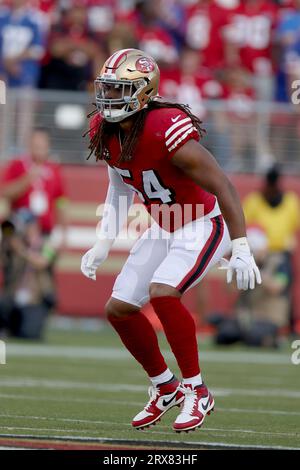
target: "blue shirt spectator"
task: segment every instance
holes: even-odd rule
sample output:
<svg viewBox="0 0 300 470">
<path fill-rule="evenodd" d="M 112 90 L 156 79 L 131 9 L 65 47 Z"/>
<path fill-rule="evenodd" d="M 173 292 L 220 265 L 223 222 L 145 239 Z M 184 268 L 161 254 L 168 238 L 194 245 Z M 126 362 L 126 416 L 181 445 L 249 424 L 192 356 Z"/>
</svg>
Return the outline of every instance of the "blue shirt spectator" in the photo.
<svg viewBox="0 0 300 470">
<path fill-rule="evenodd" d="M 1 7 L 0 12 L 0 74 L 2 79 L 4 79 L 9 87 L 36 87 L 38 82 L 40 71 L 40 62 L 44 52 L 44 36 L 40 13 L 36 10 L 26 6 L 26 0 L 12 0 L 10 8 Z"/>
<path fill-rule="evenodd" d="M 284 55 L 286 60 L 288 54 L 298 52 L 298 46 L 300 39 L 300 1 L 298 0 L 297 3 L 297 10 L 292 11 L 284 16 L 279 25 L 277 33 L 280 42 L 283 48 Z"/>
</svg>

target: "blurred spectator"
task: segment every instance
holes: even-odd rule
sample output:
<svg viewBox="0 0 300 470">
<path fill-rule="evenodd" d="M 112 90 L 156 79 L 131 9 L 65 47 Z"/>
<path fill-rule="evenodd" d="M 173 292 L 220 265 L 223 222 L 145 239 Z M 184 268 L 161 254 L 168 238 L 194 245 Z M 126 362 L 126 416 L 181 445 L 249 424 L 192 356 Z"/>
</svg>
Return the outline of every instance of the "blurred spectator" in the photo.
<svg viewBox="0 0 300 470">
<path fill-rule="evenodd" d="M 290 304 L 290 288 L 291 278 L 283 255 L 279 253 L 270 253 L 268 249 L 268 243 L 267 236 L 261 228 L 256 228 L 252 227 L 247 229 L 247 235 L 249 243 L 259 267 L 262 275 L 262 284 L 258 286 L 253 290 L 245 291 L 240 292 L 234 309 L 234 314 L 230 318 L 219 315 L 210 316 L 210 322 L 217 326 L 216 342 L 219 344 L 230 344 L 241 341 L 250 346 L 257 346 L 276 347 L 279 345 L 278 338 L 281 329 L 288 327 L 288 319 Z"/>
<path fill-rule="evenodd" d="M 41 60 L 44 53 L 46 34 L 45 24 L 42 19 L 42 16 L 38 10 L 30 7 L 27 0 L 10 0 L 7 7 L 0 7 L 0 79 L 5 81 L 7 86 L 18 91 L 18 95 L 9 96 L 5 109 L 0 109 L 0 138 L 1 146 L 4 148 L 9 138 L 12 126 L 16 129 L 16 148 L 22 148 L 28 145 L 29 135 L 33 127 L 34 101 L 34 91 L 38 84 L 41 67 Z M 8 116 L 15 116 L 14 123 L 8 120 Z"/>
<path fill-rule="evenodd" d="M 107 35 L 113 29 L 116 17 L 119 7 L 117 0 L 82 0 L 81 3 L 85 5 L 88 9 L 88 21 L 91 32 L 95 33 L 99 37 Z"/>
<path fill-rule="evenodd" d="M 279 254 L 285 265 L 285 271 L 288 275 L 290 279 L 294 279 L 292 261 L 292 254 L 296 245 L 296 234 L 300 227 L 300 210 L 299 199 L 297 195 L 290 191 L 285 191 L 282 187 L 281 175 L 277 167 L 270 169 L 267 173 L 261 190 L 252 193 L 248 195 L 244 202 L 244 211 L 247 224 L 256 224 L 263 228 L 267 236 L 270 253 Z M 290 323 L 293 329 L 294 317 L 292 310 L 290 312 Z"/>
<path fill-rule="evenodd" d="M 4 281 L 0 299 L 0 334 L 5 332 L 13 336 L 34 339 L 41 339 L 48 313 L 55 303 L 51 272 L 49 269 L 55 259 L 55 251 L 49 243 L 44 241 L 37 220 L 28 209 L 21 209 L 15 215 L 12 221 L 3 221 L 1 229 L 1 254 L 0 258 Z"/>
<path fill-rule="evenodd" d="M 78 0 L 72 6 L 64 12 L 60 21 L 53 28 L 50 34 L 49 45 L 49 54 L 48 65 L 44 67 L 43 74 L 43 85 L 45 88 L 66 90 L 85 90 L 90 82 L 94 77 L 101 61 L 101 44 L 98 43 L 90 30 L 88 24 L 87 9 L 83 3 Z"/>
<path fill-rule="evenodd" d="M 36 87 L 39 78 L 40 70 L 40 61 L 44 52 L 44 38 L 41 30 L 40 17 L 38 11 L 27 6 L 27 0 L 11 0 L 10 7 L 2 7 L 0 10 L 0 74 L 9 87 Z"/>
<path fill-rule="evenodd" d="M 131 48 L 139 48 L 135 34 L 130 23 L 128 22 L 116 22 L 112 30 L 108 35 L 106 39 L 106 43 L 108 52 L 108 55 L 112 55 L 116 50 Z M 101 67 L 101 64 L 98 65 Z"/>
<path fill-rule="evenodd" d="M 216 125 L 220 115 L 219 111 L 212 110 L 208 116 L 207 109 L 206 100 L 212 100 L 223 99 L 224 91 L 222 84 L 215 78 L 210 68 L 202 66 L 202 62 L 203 54 L 198 51 L 187 46 L 181 51 L 180 58 L 180 67 L 161 70 L 160 90 L 160 94 L 169 100 L 179 102 L 185 104 L 189 104 L 194 114 L 198 116 L 203 122 L 207 133 L 204 138 L 203 142 L 206 146 L 211 148 L 215 156 L 219 163 L 225 166 L 230 157 L 230 151 L 228 139 L 228 134 L 224 133 L 223 130 Z"/>
<path fill-rule="evenodd" d="M 224 112 L 220 110 L 217 117 L 218 131 L 227 136 L 228 145 L 230 145 L 231 151 L 231 157 L 226 166 L 227 170 L 232 170 L 236 171 L 243 170 L 250 170 L 255 164 L 251 156 L 255 155 L 257 144 L 256 122 L 257 118 L 255 110 L 255 92 L 251 85 L 251 81 L 249 78 L 249 73 L 241 67 L 237 66 L 233 66 L 225 71 L 224 76 L 224 98 L 226 101 L 224 108 Z"/>
<path fill-rule="evenodd" d="M 38 218 L 42 232 L 46 235 L 50 235 L 56 221 L 66 228 L 66 200 L 64 186 L 59 165 L 50 161 L 50 145 L 49 136 L 46 130 L 37 128 L 33 131 L 28 154 L 9 162 L 5 170 L 2 195 L 8 202 L 12 213 L 21 208 L 27 208 Z"/>
<path fill-rule="evenodd" d="M 180 57 L 180 68 L 173 69 L 170 71 L 166 70 L 162 70 L 160 88 L 160 93 L 165 97 L 174 101 L 191 105 L 193 113 L 203 120 L 206 114 L 206 110 L 203 101 L 205 99 L 218 99 L 222 98 L 223 92 L 223 88 L 219 82 L 214 77 L 209 68 L 201 66 L 201 53 L 186 46 L 182 51 Z"/>
<path fill-rule="evenodd" d="M 267 172 L 260 190 L 251 193 L 244 199 L 244 211 L 247 224 L 256 224 L 262 227 L 266 233 L 268 240 L 268 245 L 271 252 L 290 253 L 295 249 L 295 236 L 300 227 L 300 209 L 298 196 L 293 191 L 285 191 L 282 186 L 282 178 L 278 167 L 273 167 Z"/>
<path fill-rule="evenodd" d="M 290 99 L 290 96 L 293 91 L 292 86 L 292 82 L 299 79 L 300 69 L 300 0 L 295 0 L 296 10 L 292 10 L 285 14 L 278 26 L 277 34 L 282 50 L 282 55 L 281 70 L 286 74 L 286 83 L 285 81 L 287 98 Z"/>
<path fill-rule="evenodd" d="M 295 6 L 296 0 L 276 0 L 275 2 L 279 8 L 280 18 L 283 18 L 284 15 L 291 12 L 291 11 L 295 10 Z"/>
<path fill-rule="evenodd" d="M 239 9 L 231 17 L 230 24 L 226 29 L 225 35 L 227 43 L 227 57 L 230 63 L 237 63 L 241 65 L 251 72 L 258 99 L 263 100 L 272 100 L 274 96 L 274 70 L 273 57 L 275 34 L 275 30 L 278 19 L 278 8 L 275 3 L 270 0 L 244 0 L 241 4 Z"/>
<path fill-rule="evenodd" d="M 184 6 L 181 1 L 175 0 L 160 0 L 160 16 L 162 24 L 173 37 L 177 45 L 177 49 L 180 50 L 185 42 L 184 38 L 185 34 L 186 12 Z"/>
<path fill-rule="evenodd" d="M 225 26 L 229 23 L 232 15 L 237 11 L 240 6 L 240 0 L 232 0 L 228 1 L 222 0 L 199 0 L 193 3 L 187 8 L 186 43 L 191 47 L 198 50 L 203 54 L 203 65 L 213 69 L 225 67 L 225 55 L 223 35 Z"/>
<path fill-rule="evenodd" d="M 161 0 L 137 0 L 135 14 L 132 19 L 132 23 L 139 44 L 139 48 L 154 57 L 159 64 L 161 68 L 171 68 L 177 66 L 179 56 L 178 53 L 178 45 L 173 35 L 166 27 L 162 19 L 161 12 Z"/>
</svg>

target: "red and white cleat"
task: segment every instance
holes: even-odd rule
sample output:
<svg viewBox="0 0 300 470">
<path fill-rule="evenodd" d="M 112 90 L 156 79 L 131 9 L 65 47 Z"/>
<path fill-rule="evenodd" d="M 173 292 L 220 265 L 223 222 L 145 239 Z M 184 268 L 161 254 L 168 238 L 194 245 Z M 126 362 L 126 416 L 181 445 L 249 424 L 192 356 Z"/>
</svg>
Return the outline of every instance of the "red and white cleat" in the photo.
<svg viewBox="0 0 300 470">
<path fill-rule="evenodd" d="M 167 411 L 175 406 L 178 406 L 184 399 L 184 394 L 180 382 L 176 379 L 170 383 L 164 384 L 157 387 L 151 386 L 148 390 L 150 399 L 144 409 L 133 418 L 132 425 L 135 429 L 141 429 L 147 427 L 156 423 Z"/>
<path fill-rule="evenodd" d="M 214 408 L 214 399 L 212 395 L 208 390 L 205 384 L 192 388 L 189 384 L 181 387 L 185 394 L 183 406 L 180 413 L 173 424 L 173 428 L 176 432 L 189 431 L 193 430 L 201 426 L 207 414 L 208 416 Z"/>
</svg>

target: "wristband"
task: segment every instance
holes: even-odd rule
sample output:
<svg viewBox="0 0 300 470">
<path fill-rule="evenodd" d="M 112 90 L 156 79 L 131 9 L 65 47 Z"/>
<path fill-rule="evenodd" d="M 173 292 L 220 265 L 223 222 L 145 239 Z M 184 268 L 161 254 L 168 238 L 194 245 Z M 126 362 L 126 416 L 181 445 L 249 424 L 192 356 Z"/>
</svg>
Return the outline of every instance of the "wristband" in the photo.
<svg viewBox="0 0 300 470">
<path fill-rule="evenodd" d="M 251 251 L 246 237 L 242 237 L 240 238 L 239 238 L 232 240 L 232 253 L 234 254 L 239 251 L 242 251 L 250 255 L 251 253 Z"/>
<path fill-rule="evenodd" d="M 101 248 L 101 250 L 106 251 L 108 252 L 113 244 L 114 243 L 114 239 L 102 238 L 101 239 L 101 235 L 100 235 L 96 237 L 98 238 L 97 239 L 94 245 L 95 246 Z"/>
</svg>

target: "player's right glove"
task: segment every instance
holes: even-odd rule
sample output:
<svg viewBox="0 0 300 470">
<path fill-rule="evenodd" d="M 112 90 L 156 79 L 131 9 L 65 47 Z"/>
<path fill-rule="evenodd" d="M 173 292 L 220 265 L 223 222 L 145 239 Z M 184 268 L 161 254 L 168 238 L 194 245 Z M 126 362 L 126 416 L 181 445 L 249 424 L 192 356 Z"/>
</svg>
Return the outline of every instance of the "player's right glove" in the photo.
<svg viewBox="0 0 300 470">
<path fill-rule="evenodd" d="M 84 254 L 81 261 L 81 270 L 83 274 L 87 277 L 91 279 L 96 280 L 96 272 L 98 268 L 106 259 L 109 253 L 113 240 L 105 239 L 97 240 L 93 247 Z"/>
</svg>

